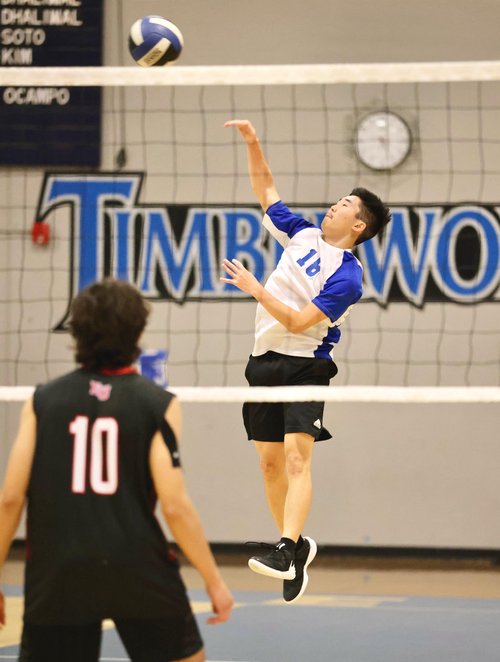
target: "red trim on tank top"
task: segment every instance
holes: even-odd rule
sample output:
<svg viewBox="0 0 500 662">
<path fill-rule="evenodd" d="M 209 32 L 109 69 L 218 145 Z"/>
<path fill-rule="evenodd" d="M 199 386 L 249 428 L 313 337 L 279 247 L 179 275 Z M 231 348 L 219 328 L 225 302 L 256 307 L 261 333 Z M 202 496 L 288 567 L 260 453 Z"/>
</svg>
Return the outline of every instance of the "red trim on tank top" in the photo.
<svg viewBox="0 0 500 662">
<path fill-rule="evenodd" d="M 137 369 L 132 366 L 128 366 L 123 368 L 113 369 L 102 369 L 98 371 L 100 373 L 104 375 L 114 375 L 133 374 L 137 374 Z"/>
</svg>

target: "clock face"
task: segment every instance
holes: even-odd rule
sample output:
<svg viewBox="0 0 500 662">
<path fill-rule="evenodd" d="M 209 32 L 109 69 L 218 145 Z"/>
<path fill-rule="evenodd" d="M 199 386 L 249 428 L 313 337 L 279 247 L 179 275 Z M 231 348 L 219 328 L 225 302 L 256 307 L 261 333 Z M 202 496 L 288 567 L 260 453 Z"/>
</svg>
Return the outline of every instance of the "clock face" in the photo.
<svg viewBox="0 0 500 662">
<path fill-rule="evenodd" d="M 411 136 L 409 128 L 405 121 L 396 114 L 386 111 L 372 112 L 364 117 L 357 125 L 355 143 L 357 156 L 367 166 L 376 170 L 385 170 L 394 168 L 402 163 L 408 155 L 411 147 Z"/>
</svg>

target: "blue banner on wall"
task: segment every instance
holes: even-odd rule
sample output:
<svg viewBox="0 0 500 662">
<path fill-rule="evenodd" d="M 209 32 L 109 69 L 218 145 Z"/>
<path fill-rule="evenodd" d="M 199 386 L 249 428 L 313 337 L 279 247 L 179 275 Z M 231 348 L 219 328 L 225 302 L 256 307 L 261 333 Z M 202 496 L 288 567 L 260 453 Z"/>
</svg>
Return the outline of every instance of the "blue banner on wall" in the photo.
<svg viewBox="0 0 500 662">
<path fill-rule="evenodd" d="M 36 220 L 49 222 L 53 211 L 60 206 L 69 206 L 72 241 L 69 266 L 71 295 L 93 282 L 109 275 L 133 283 L 150 299 L 177 301 L 212 300 L 247 296 L 232 286 L 219 282 L 223 257 L 240 259 L 262 282 L 272 272 L 283 250 L 261 227 L 262 215 L 260 208 L 249 206 L 185 205 L 139 202 L 143 173 L 100 173 L 95 175 L 47 174 L 43 184 Z M 500 204 L 461 203 L 463 204 L 401 205 L 392 207 L 392 221 L 381 238 L 377 237 L 360 245 L 355 252 L 364 266 L 364 298 L 385 305 L 393 301 L 406 301 L 419 307 L 430 301 L 451 301 L 468 304 L 500 299 Z M 319 226 L 328 208 L 324 205 L 293 206 L 294 211 Z"/>
</svg>

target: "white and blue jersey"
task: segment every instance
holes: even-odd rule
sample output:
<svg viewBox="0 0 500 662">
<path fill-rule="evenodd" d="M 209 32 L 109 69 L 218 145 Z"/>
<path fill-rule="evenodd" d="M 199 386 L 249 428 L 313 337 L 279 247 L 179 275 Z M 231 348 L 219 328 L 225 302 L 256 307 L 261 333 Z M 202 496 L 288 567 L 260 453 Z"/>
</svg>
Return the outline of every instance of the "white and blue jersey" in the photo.
<svg viewBox="0 0 500 662">
<path fill-rule="evenodd" d="M 255 342 L 252 355 L 259 356 L 270 351 L 292 356 L 332 359 L 331 353 L 341 334 L 339 327 L 349 313 L 351 306 L 359 300 L 362 294 L 362 266 L 349 250 L 338 248 L 324 241 L 321 230 L 310 222 L 292 213 L 283 202 L 279 201 L 269 207 L 264 218 L 263 224 L 283 247 L 284 251 L 276 268 L 266 282 L 265 289 L 287 306 L 300 311 L 312 301 L 328 318 L 299 333 L 291 333 L 259 304 L 256 311 L 255 332 Z"/>
</svg>

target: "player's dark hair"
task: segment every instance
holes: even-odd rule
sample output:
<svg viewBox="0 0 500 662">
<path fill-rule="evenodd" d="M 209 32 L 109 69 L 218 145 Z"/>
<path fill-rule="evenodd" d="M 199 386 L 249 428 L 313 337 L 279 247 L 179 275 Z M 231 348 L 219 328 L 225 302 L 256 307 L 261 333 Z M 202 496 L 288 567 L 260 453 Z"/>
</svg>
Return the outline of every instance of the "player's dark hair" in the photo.
<svg viewBox="0 0 500 662">
<path fill-rule="evenodd" d="M 391 220 L 391 215 L 388 207 L 382 201 L 379 197 L 370 191 L 361 187 L 352 189 L 351 195 L 359 197 L 361 201 L 361 210 L 358 217 L 367 224 L 365 229 L 356 242 L 356 245 L 360 244 L 378 234 Z"/>
<path fill-rule="evenodd" d="M 146 325 L 150 310 L 150 306 L 135 287 L 122 281 L 107 279 L 83 289 L 71 303 L 69 328 L 76 342 L 76 361 L 88 370 L 115 369 L 128 366 L 136 360 L 140 353 L 138 341 Z"/>
</svg>

